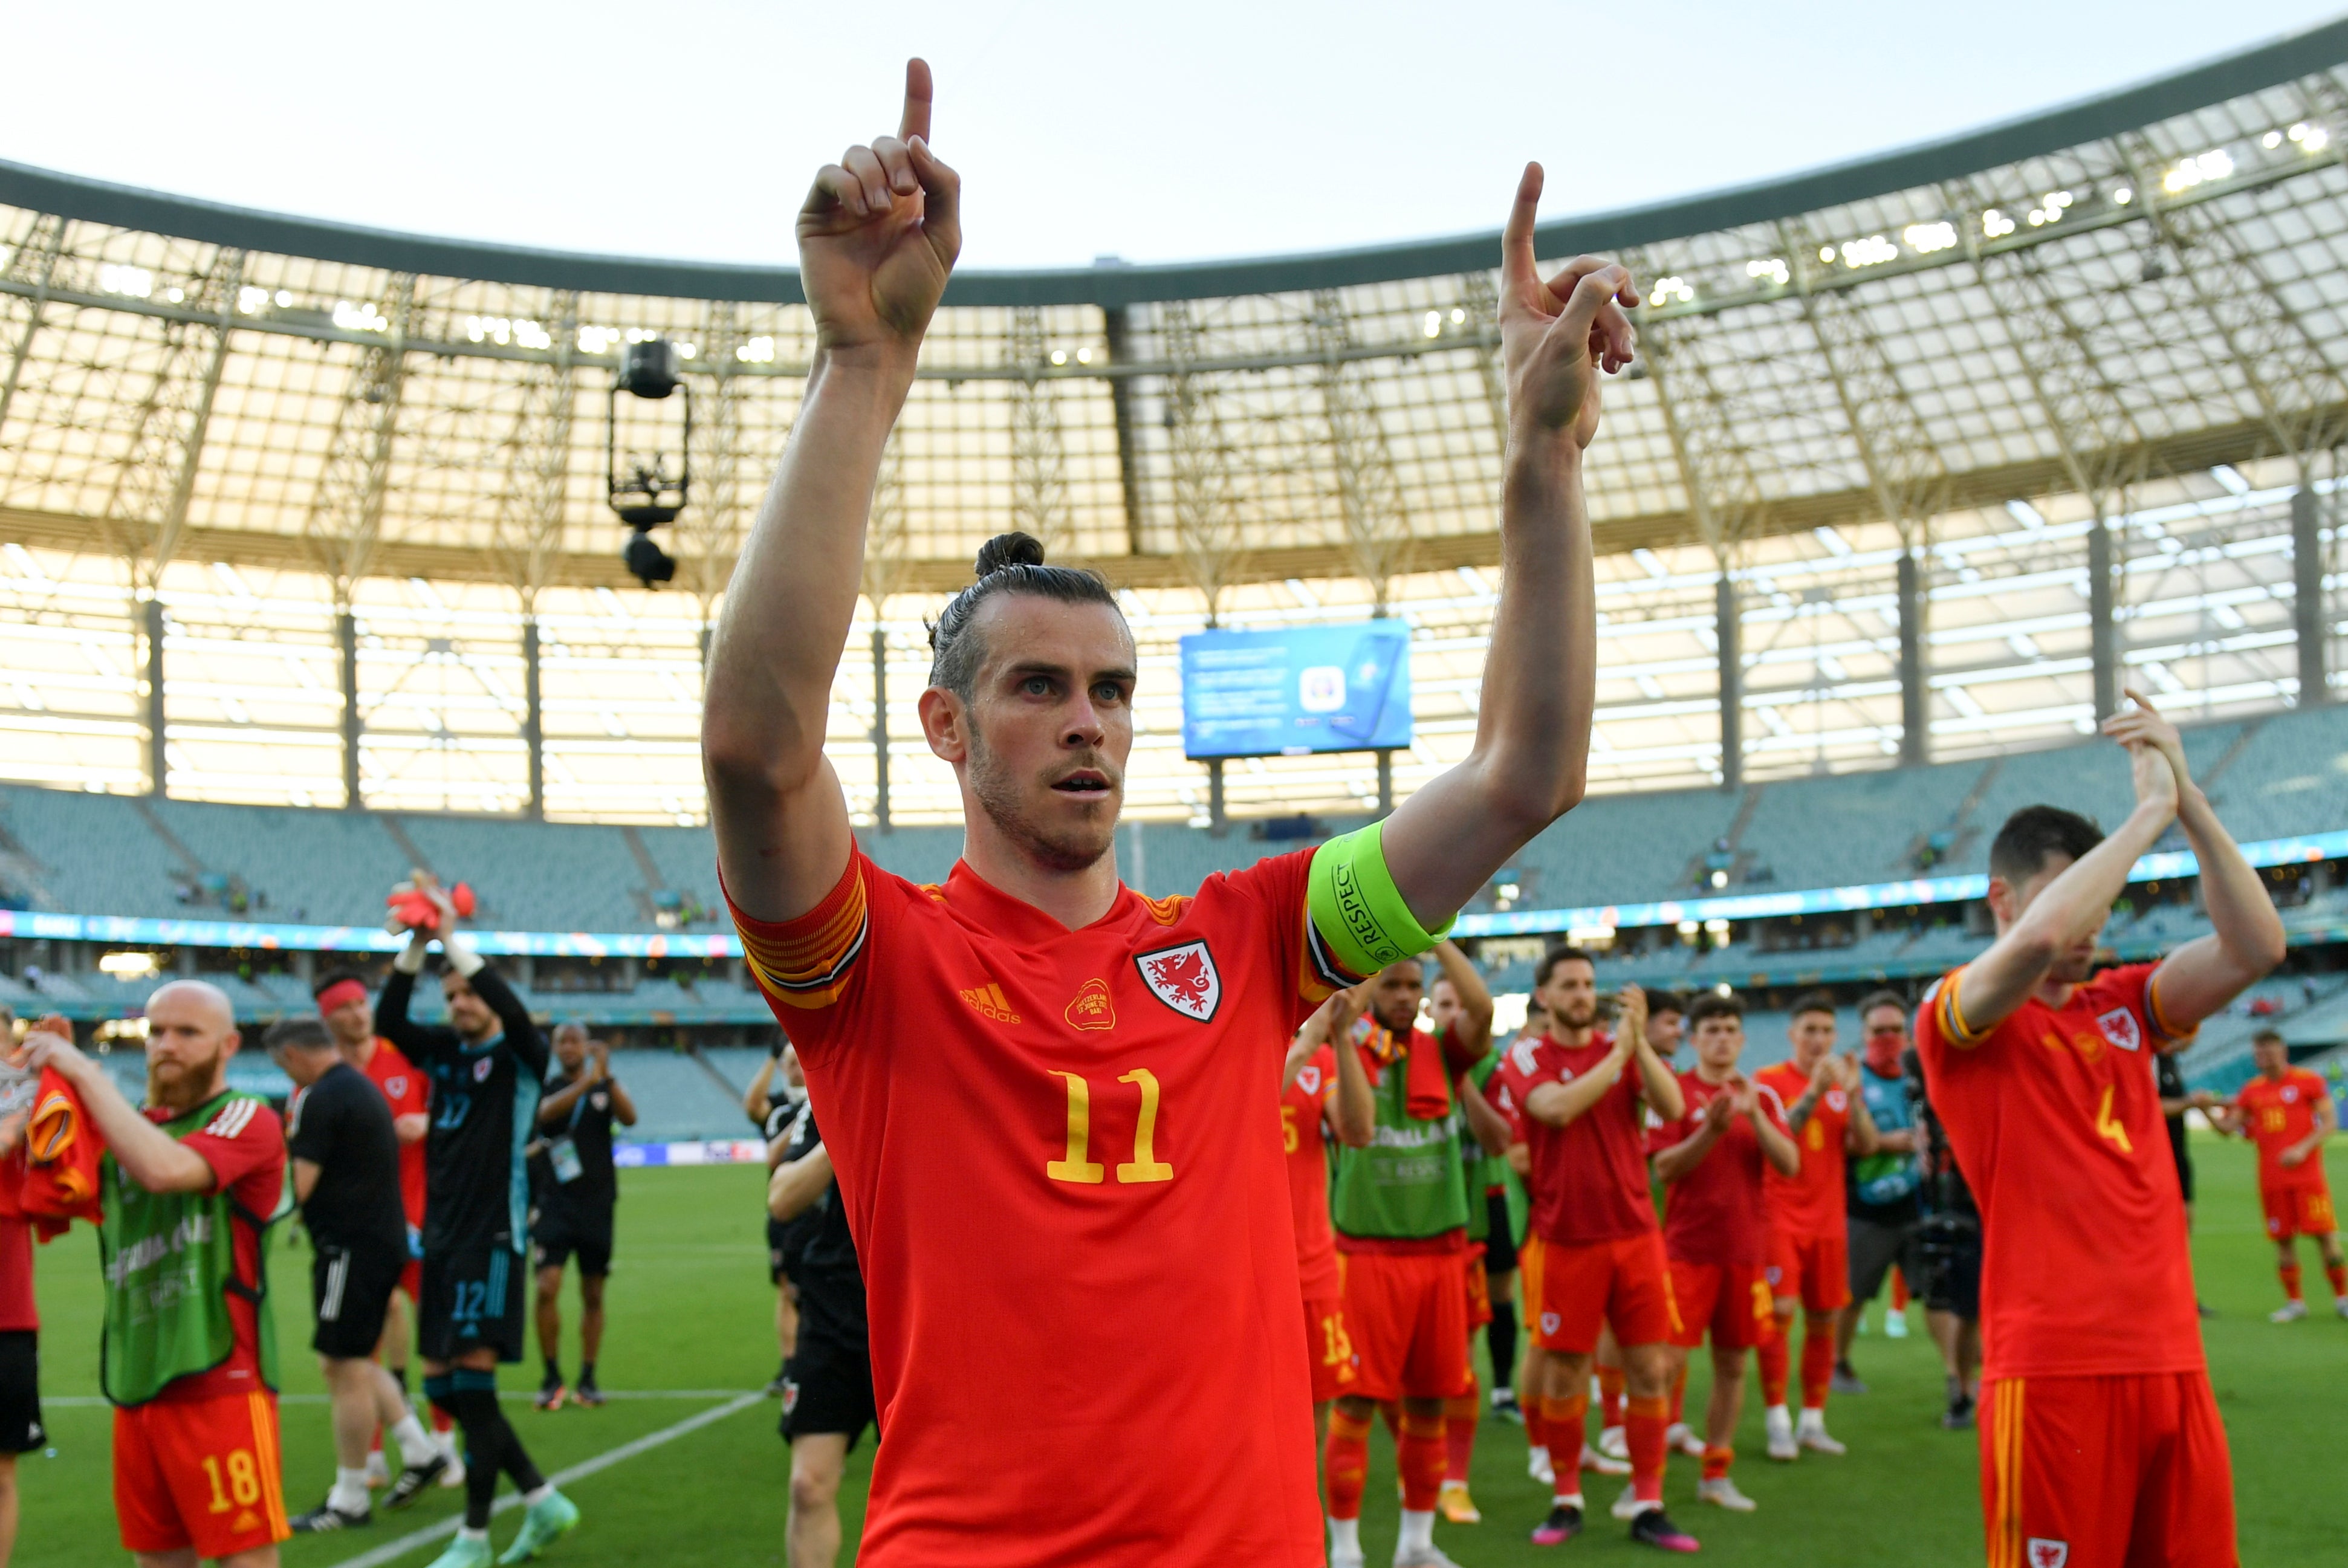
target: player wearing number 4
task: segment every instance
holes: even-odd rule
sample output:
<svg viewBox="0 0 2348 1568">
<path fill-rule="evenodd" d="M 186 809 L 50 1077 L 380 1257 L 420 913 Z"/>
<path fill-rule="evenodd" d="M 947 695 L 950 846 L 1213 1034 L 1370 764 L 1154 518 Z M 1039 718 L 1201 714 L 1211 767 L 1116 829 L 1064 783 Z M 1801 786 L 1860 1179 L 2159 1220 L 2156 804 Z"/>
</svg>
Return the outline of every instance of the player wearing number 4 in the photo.
<svg viewBox="0 0 2348 1568">
<path fill-rule="evenodd" d="M 227 1088 L 227 1063 L 242 1043 L 227 996 L 207 983 L 179 980 L 158 989 L 147 1002 L 147 1106 L 134 1109 L 104 1069 L 61 1036 L 39 1031 L 26 1037 L 26 1068 L 53 1068 L 74 1088 L 106 1149 L 100 1169 L 100 1261 L 105 1282 L 102 1387 L 114 1409 L 113 1497 L 123 1543 L 145 1568 L 214 1560 L 232 1568 L 273 1568 L 290 1529 L 282 1497 L 273 1326 L 266 1298 L 268 1230 L 281 1211 L 287 1157 L 281 1121 L 262 1099 Z"/>
<path fill-rule="evenodd" d="M 1986 1247 L 1981 1287 L 1984 1338 L 1981 1471 L 1991 1568 L 2056 1563 L 2092 1568 L 2150 1562 L 2228 1566 L 2237 1562 L 2230 1457 L 2201 1345 L 2181 1191 L 2162 1119 L 2152 1052 L 2172 1050 L 2284 956 L 2284 928 L 2263 887 L 2189 776 L 2178 732 L 2132 691 L 2133 707 L 2102 726 L 2128 753 L 2137 806 L 2107 838 L 2085 819 L 2054 806 L 2031 806 L 2007 820 L 1990 849 L 1988 901 L 1999 934 L 1988 951 L 1934 986 L 1919 1012 L 1915 1038 L 1932 1104 L 1980 1204 Z M 2159 961 L 2095 972 L 2099 932 L 2134 863 L 2175 821 L 2196 856 L 2212 932 Z"/>
<path fill-rule="evenodd" d="M 802 280 L 817 340 L 804 401 L 778 475 L 741 551 L 712 647 L 702 736 L 721 871 L 753 972 L 800 1051 L 868 1283 L 871 1359 L 881 1424 L 859 1562 L 868 1564 L 1303 1565 L 1323 1560 L 1282 1146 L 1266 1097 L 1295 1027 L 1333 992 L 1423 951 L 1493 872 L 1582 795 L 1594 687 L 1594 599 L 1581 463 L 1597 427 L 1599 375 L 1630 363 L 1634 289 L 1623 269 L 1584 259 L 1545 284 L 1532 264 L 1539 169 L 1525 170 L 1505 241 L 1500 334 L 1511 398 L 1500 525 L 1504 573 L 1472 752 L 1377 826 L 1206 881 L 1195 896 L 1152 900 L 1119 883 L 1112 845 L 1133 734 L 1136 648 L 1110 587 L 1095 573 L 1047 565 L 1033 539 L 1004 535 L 980 552 L 978 578 L 939 614 L 919 714 L 926 743 L 957 775 L 966 823 L 963 854 L 942 886 L 922 887 L 875 866 L 853 842 L 846 795 L 823 749 L 835 675 L 863 586 L 864 531 L 882 454 L 961 242 L 961 183 L 930 147 L 931 76 L 912 61 L 901 127 L 821 170 L 798 218 Z M 1010 203 L 1086 200 L 1049 167 Z M 1006 1397 L 1020 1441 L 1002 1443 Z"/>
</svg>

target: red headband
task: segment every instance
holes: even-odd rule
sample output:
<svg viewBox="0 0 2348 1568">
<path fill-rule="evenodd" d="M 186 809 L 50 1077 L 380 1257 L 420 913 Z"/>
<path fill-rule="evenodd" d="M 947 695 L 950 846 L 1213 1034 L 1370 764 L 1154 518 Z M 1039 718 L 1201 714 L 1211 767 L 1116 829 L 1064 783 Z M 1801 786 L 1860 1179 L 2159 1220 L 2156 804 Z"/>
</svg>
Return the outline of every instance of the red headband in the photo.
<svg viewBox="0 0 2348 1568">
<path fill-rule="evenodd" d="M 355 1001 L 365 1002 L 367 996 L 366 987 L 358 980 L 346 978 L 335 983 L 316 994 L 315 1000 L 321 1017 L 331 1014 L 341 1006 Z"/>
</svg>

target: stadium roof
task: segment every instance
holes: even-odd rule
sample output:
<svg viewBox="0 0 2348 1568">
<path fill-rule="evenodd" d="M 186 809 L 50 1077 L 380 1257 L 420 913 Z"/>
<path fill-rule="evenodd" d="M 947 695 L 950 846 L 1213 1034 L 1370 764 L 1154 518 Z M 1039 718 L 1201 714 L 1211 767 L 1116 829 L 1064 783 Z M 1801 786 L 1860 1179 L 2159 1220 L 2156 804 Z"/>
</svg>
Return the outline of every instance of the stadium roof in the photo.
<svg viewBox="0 0 2348 1568">
<path fill-rule="evenodd" d="M 2291 698 L 2290 493 L 2325 491 L 2348 418 L 2348 73 L 2347 21 L 2124 91 L 1922 147 L 1709 196 L 1544 225 L 1541 252 L 1621 251 L 1650 285 L 1642 365 L 1613 388 L 1589 479 L 1609 624 L 1596 773 L 1601 785 L 1720 777 L 1714 587 L 1725 573 L 1747 604 L 1751 746 L 1761 771 L 1844 765 L 1899 749 L 1893 568 L 1913 557 L 1931 614 L 1931 738 L 1942 753 L 2049 739 L 2085 714 L 2085 542 L 2096 519 L 2121 520 L 2123 657 L 2207 712 Z M 810 328 L 789 271 L 581 256 L 409 236 L 236 210 L 0 164 L 0 539 L 13 543 L 0 607 L 25 627 L 0 669 L 18 778 L 135 789 L 149 604 L 173 654 L 174 788 L 233 799 L 335 799 L 342 725 L 356 713 L 374 748 L 369 799 L 506 810 L 521 799 L 522 616 L 549 637 L 549 769 L 541 798 L 570 812 L 695 816 L 695 645 L 802 392 Z M 1467 744 L 1491 596 L 1503 409 L 1493 325 L 1493 235 L 1317 255 L 1171 266 L 961 274 L 938 318 L 879 491 L 867 587 L 899 670 L 891 729 L 913 745 L 922 610 L 964 580 L 978 542 L 1014 522 L 1119 583 L 1159 670 L 1182 629 L 1395 610 L 1413 618 L 1422 745 L 1396 766 L 1405 790 Z M 606 394 L 623 345 L 651 335 L 678 343 L 695 399 L 694 500 L 672 532 L 682 594 L 646 597 L 625 574 L 604 493 Z M 1241 797 L 1267 805 L 1358 801 L 1367 761 L 1242 769 Z M 834 750 L 845 756 L 871 720 L 870 664 L 844 678 Z M 335 640 L 348 612 L 366 673 L 344 704 Z M 1170 758 L 1160 811 L 1200 810 L 1197 774 Z"/>
</svg>

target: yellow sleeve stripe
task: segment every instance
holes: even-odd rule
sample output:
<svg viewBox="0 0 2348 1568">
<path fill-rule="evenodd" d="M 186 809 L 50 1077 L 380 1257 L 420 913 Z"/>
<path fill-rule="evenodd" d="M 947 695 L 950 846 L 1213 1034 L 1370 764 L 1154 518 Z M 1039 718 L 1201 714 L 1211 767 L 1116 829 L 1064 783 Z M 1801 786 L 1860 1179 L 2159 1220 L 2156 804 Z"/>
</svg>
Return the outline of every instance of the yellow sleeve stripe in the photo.
<svg viewBox="0 0 2348 1568">
<path fill-rule="evenodd" d="M 2157 970 L 2147 981 L 2145 995 L 2145 1007 L 2147 1019 L 2159 1044 L 2172 1044 L 2191 1038 L 2198 1031 L 2198 1026 L 2179 1028 L 2169 1021 L 2161 1006 L 2158 993 L 2159 974 Z"/>
<path fill-rule="evenodd" d="M 1941 984 L 1935 996 L 1936 1022 L 1943 1037 L 1952 1045 L 1962 1048 L 1970 1048 L 1979 1046 L 1987 1037 L 1991 1030 L 1973 1031 L 1964 1023 L 1959 999 L 1963 969 L 1950 974 Z"/>
<path fill-rule="evenodd" d="M 866 943 L 870 923 L 861 854 L 856 852 L 838 886 L 814 909 L 788 922 L 765 922 L 744 913 L 727 898 L 728 908 L 743 943 L 747 965 L 763 992 L 777 1003 L 806 1011 L 828 1006 L 838 1001 L 852 977 L 850 971 Z"/>
</svg>

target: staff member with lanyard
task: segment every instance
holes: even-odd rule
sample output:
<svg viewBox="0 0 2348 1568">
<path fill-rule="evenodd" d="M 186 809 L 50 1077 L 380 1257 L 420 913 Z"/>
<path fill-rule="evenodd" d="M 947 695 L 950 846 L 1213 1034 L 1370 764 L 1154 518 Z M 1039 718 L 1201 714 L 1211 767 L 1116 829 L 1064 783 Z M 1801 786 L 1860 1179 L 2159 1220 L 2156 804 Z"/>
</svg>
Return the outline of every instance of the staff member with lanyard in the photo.
<svg viewBox="0 0 2348 1568">
<path fill-rule="evenodd" d="M 1869 995 L 1859 1006 L 1864 1039 L 1859 1086 L 1862 1102 L 1878 1132 L 1874 1150 L 1849 1161 L 1847 1201 L 1850 1299 L 1838 1325 L 1837 1374 L 1857 1385 L 1849 1354 L 1867 1306 L 1879 1294 L 1888 1272 L 1896 1264 L 1911 1292 L 1918 1288 L 1922 1270 L 1916 1229 L 1920 1218 L 1917 1141 L 1902 1060 L 1908 1047 L 1909 1004 L 1889 990 Z M 1895 1310 L 1887 1315 L 1887 1335 L 1897 1338 L 1906 1333 L 1904 1317 Z"/>
<path fill-rule="evenodd" d="M 559 1362 L 561 1334 L 560 1293 L 565 1264 L 575 1253 L 580 1276 L 582 1363 L 574 1397 L 582 1406 L 600 1406 L 605 1400 L 593 1373 L 604 1326 L 603 1288 L 610 1270 L 617 1191 L 612 1149 L 613 1123 L 633 1127 L 638 1117 L 632 1099 L 611 1073 L 608 1045 L 589 1039 L 582 1026 L 568 1022 L 556 1029 L 552 1046 L 559 1065 L 538 1108 L 538 1122 L 545 1145 L 545 1178 L 530 1228 L 536 1250 L 536 1320 L 546 1375 L 535 1400 L 540 1409 L 558 1409 L 567 1397 Z"/>
</svg>

